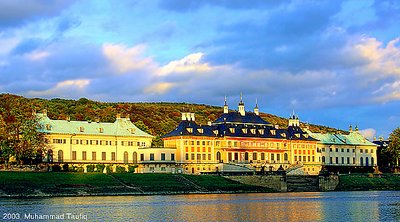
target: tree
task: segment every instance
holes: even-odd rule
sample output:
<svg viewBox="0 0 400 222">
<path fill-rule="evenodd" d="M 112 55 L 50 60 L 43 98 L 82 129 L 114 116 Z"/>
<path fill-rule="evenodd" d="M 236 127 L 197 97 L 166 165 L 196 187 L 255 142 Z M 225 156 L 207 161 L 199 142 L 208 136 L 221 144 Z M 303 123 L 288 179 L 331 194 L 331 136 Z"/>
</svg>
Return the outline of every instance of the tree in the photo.
<svg viewBox="0 0 400 222">
<path fill-rule="evenodd" d="M 400 128 L 396 128 L 398 129 L 393 130 L 389 137 L 389 145 L 386 152 L 388 153 L 390 158 L 389 160 L 392 165 L 397 167 L 399 166 L 400 152 Z"/>
</svg>

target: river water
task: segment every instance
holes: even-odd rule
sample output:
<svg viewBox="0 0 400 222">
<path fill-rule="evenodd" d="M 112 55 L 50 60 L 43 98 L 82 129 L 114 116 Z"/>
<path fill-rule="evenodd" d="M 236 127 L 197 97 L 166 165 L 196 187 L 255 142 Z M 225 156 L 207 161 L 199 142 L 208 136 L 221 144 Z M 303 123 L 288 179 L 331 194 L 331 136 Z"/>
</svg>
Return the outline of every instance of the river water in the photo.
<svg viewBox="0 0 400 222">
<path fill-rule="evenodd" d="M 194 195 L 156 196 L 125 196 L 83 197 L 40 198 L 28 199 L 0 199 L 1 212 L 2 220 L 15 221 L 44 221 L 49 219 L 68 221 L 153 221 L 336 221 L 400 221 L 400 191 L 360 191 L 358 192 L 329 192 L 250 194 L 216 194 Z"/>
</svg>

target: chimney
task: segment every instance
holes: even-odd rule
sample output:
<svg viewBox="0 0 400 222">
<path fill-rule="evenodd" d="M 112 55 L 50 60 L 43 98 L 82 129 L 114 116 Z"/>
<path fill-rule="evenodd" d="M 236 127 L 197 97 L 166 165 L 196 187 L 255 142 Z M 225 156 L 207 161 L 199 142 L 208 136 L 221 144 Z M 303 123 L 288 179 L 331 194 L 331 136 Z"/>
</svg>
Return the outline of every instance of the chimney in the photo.
<svg viewBox="0 0 400 222">
<path fill-rule="evenodd" d="M 191 119 L 191 121 L 195 121 L 195 113 L 190 113 Z"/>
<path fill-rule="evenodd" d="M 182 121 L 185 121 L 186 119 L 186 113 L 183 112 L 182 115 Z"/>
</svg>

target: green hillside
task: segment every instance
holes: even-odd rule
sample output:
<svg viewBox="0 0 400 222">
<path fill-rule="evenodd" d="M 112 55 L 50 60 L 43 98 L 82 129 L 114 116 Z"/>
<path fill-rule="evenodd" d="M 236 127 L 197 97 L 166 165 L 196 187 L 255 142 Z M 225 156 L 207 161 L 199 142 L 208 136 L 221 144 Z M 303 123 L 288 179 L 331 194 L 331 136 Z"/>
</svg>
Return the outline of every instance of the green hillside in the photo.
<svg viewBox="0 0 400 222">
<path fill-rule="evenodd" d="M 40 112 L 46 108 L 49 118 L 56 119 L 65 119 L 69 117 L 73 120 L 94 120 L 97 118 L 103 122 L 111 122 L 115 121 L 116 115 L 120 114 L 123 116 L 129 115 L 132 122 L 153 135 L 158 136 L 165 134 L 174 129 L 181 120 L 181 112 L 194 112 L 196 116 L 196 122 L 200 124 L 207 124 L 208 121 L 214 121 L 222 112 L 222 107 L 213 106 L 201 104 L 173 103 L 166 103 L 162 102 L 156 103 L 112 103 L 93 101 L 83 98 L 77 100 L 55 99 L 48 100 L 36 98 L 32 99 L 9 94 L 0 94 L 0 113 L 2 117 L 0 120 L 0 132 L 2 125 L 14 119 L 23 116 L 27 116 L 34 110 Z M 261 117 L 272 124 L 282 127 L 286 127 L 288 123 L 287 119 L 270 114 L 260 113 Z M 311 124 L 310 129 L 317 132 L 335 132 L 337 129 Z"/>
</svg>

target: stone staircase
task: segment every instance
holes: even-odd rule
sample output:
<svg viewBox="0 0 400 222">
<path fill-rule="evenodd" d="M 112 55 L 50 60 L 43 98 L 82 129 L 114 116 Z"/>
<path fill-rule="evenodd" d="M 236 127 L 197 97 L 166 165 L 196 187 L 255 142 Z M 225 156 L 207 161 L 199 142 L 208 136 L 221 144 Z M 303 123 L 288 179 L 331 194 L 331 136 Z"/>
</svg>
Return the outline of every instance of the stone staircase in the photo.
<svg viewBox="0 0 400 222">
<path fill-rule="evenodd" d="M 287 175 L 287 191 L 290 192 L 314 192 L 319 191 L 319 177 L 317 176 L 303 175 Z"/>
<path fill-rule="evenodd" d="M 208 190 L 207 189 L 196 184 L 185 177 L 179 174 L 175 174 L 174 176 L 176 180 L 188 186 L 193 187 L 198 191 L 203 192 L 208 192 Z"/>
</svg>

